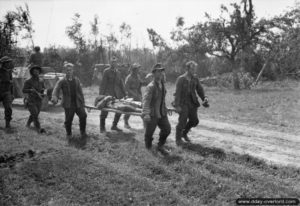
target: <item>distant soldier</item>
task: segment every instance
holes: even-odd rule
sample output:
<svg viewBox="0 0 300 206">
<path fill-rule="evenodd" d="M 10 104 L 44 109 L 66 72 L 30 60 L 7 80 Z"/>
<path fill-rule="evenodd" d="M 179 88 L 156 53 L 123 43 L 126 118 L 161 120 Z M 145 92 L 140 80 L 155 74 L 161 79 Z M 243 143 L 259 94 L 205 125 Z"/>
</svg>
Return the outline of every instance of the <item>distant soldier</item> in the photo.
<svg viewBox="0 0 300 206">
<path fill-rule="evenodd" d="M 33 65 L 42 67 L 43 65 L 43 56 L 40 51 L 40 47 L 39 46 L 35 46 L 37 47 L 34 47 L 34 53 L 30 55 L 29 61 L 29 65 L 32 66 L 33 66 Z"/>
<path fill-rule="evenodd" d="M 5 56 L 0 59 L 0 101 L 1 103 L 2 101 L 5 112 L 5 118 L 6 124 L 5 128 L 9 130 L 11 129 L 10 120 L 11 122 L 12 116 L 12 108 L 13 94 L 13 90 L 12 73 L 14 66 L 12 59 L 6 56 Z"/>
<path fill-rule="evenodd" d="M 182 136 L 186 142 L 190 142 L 190 138 L 187 135 L 191 128 L 197 126 L 199 122 L 197 114 L 198 107 L 200 106 L 196 93 L 197 93 L 200 98 L 204 101 L 204 106 L 208 106 L 208 100 L 200 83 L 198 78 L 195 77 L 196 71 L 197 63 L 193 61 L 186 62 L 186 72 L 182 75 L 177 78 L 176 85 L 175 97 L 174 106 L 179 114 L 178 123 L 176 127 L 176 144 L 181 146 L 182 142 Z"/>
<path fill-rule="evenodd" d="M 134 101 L 142 101 L 142 96 L 141 87 L 146 84 L 141 80 L 139 73 L 139 69 L 141 68 L 141 65 L 137 63 L 134 63 L 131 68 L 130 70 L 130 74 L 126 77 L 125 84 L 125 86 L 127 97 L 132 98 L 133 98 Z M 128 121 L 130 117 L 130 115 L 124 115 L 124 127 L 128 129 L 130 129 L 131 128 Z"/>
<path fill-rule="evenodd" d="M 66 77 L 58 81 L 55 86 L 52 95 L 52 102 L 57 103 L 58 101 L 59 91 L 62 90 L 63 99 L 62 100 L 62 105 L 65 111 L 65 127 L 67 135 L 67 139 L 70 140 L 72 137 L 72 124 L 75 112 L 79 118 L 81 136 L 83 139 L 87 138 L 86 129 L 86 123 L 87 115 L 84 106 L 85 106 L 85 102 L 82 89 L 81 84 L 78 78 L 73 75 L 74 70 L 73 69 L 74 65 L 70 63 L 65 65 L 66 73 Z"/>
<path fill-rule="evenodd" d="M 120 99 L 126 96 L 126 94 L 123 80 L 122 79 L 120 72 L 116 69 L 117 63 L 117 58 L 113 57 L 111 61 L 111 63 L 110 67 L 104 70 L 103 77 L 99 91 L 100 96 L 101 95 L 107 95 Z M 100 118 L 100 133 L 102 133 L 106 131 L 105 126 L 105 119 L 107 118 L 108 112 L 106 111 L 101 111 Z M 115 113 L 114 120 L 112 125 L 111 130 L 119 131 L 123 131 L 117 127 L 117 125 L 121 116 L 121 114 L 117 113 Z"/>
<path fill-rule="evenodd" d="M 27 103 L 27 107 L 30 113 L 30 115 L 26 125 L 29 129 L 31 123 L 33 122 L 36 129 L 38 133 L 46 133 L 45 129 L 41 128 L 39 120 L 39 114 L 41 110 L 42 102 L 44 95 L 45 87 L 44 82 L 43 80 L 39 78 L 39 74 L 42 72 L 42 68 L 39 66 L 33 66 L 30 68 L 30 72 L 31 78 L 25 81 L 24 85 L 23 90 L 22 90 L 24 94 L 28 94 Z"/>
<path fill-rule="evenodd" d="M 142 113 L 145 124 L 146 129 L 145 130 L 145 145 L 148 150 L 152 147 L 153 134 L 157 126 L 160 128 L 158 147 L 157 146 L 158 151 L 164 153 L 168 152 L 164 149 L 164 145 L 168 136 L 170 135 L 171 127 L 167 115 L 167 109 L 165 103 L 166 90 L 164 84 L 163 77 L 164 79 L 164 69 L 161 64 L 157 63 L 152 69 L 153 79 L 147 86 L 143 98 L 143 106 Z"/>
</svg>

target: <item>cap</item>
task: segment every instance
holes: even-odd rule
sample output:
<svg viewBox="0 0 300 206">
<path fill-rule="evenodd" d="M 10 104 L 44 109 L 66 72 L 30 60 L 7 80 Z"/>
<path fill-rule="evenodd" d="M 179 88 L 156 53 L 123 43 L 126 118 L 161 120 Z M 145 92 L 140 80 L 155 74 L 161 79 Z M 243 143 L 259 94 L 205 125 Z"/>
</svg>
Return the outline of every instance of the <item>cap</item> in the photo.
<svg viewBox="0 0 300 206">
<path fill-rule="evenodd" d="M 158 63 L 154 65 L 152 69 L 152 73 L 153 73 L 158 70 L 163 70 L 161 71 L 165 70 L 164 66 L 163 68 L 161 63 L 160 63 Z"/>
<path fill-rule="evenodd" d="M 70 67 L 74 67 L 74 64 L 66 62 L 64 65 L 65 68 Z"/>
<path fill-rule="evenodd" d="M 190 65 L 194 65 L 197 66 L 198 64 L 194 61 L 188 61 L 186 64 L 187 67 L 190 67 Z"/>
<path fill-rule="evenodd" d="M 32 76 L 32 74 L 34 69 L 38 70 L 40 74 L 41 72 L 42 74 L 42 68 L 40 66 L 34 65 L 30 67 L 29 71 Z"/>
<path fill-rule="evenodd" d="M 137 63 L 134 63 L 131 67 L 131 69 L 137 69 L 141 67 L 141 65 Z"/>
</svg>

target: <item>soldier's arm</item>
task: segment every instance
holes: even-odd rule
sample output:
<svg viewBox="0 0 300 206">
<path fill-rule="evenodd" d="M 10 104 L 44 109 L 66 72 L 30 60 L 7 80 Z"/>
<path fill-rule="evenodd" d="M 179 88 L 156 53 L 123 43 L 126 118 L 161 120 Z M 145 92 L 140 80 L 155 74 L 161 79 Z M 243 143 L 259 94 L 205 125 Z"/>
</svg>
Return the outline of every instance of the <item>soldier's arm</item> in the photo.
<svg viewBox="0 0 300 206">
<path fill-rule="evenodd" d="M 152 99 L 153 93 L 153 87 L 149 85 L 146 88 L 143 98 L 143 99 L 142 103 L 143 101 L 142 114 L 143 116 L 148 115 L 150 115 L 151 111 L 151 109 L 150 104 Z"/>
<path fill-rule="evenodd" d="M 205 95 L 205 94 L 204 90 L 198 78 L 196 78 L 197 83 L 196 86 L 196 90 L 198 95 L 201 99 L 203 102 L 206 96 Z"/>
<path fill-rule="evenodd" d="M 175 104 L 174 106 L 176 107 L 180 105 L 180 100 L 182 97 L 181 98 L 182 88 L 183 80 L 180 76 L 176 81 L 176 88 L 174 96 L 175 96 L 174 104 Z"/>
<path fill-rule="evenodd" d="M 83 95 L 82 85 L 78 77 L 77 79 L 78 83 L 79 91 L 81 94 L 83 98 L 83 103 L 85 103 L 84 94 Z"/>
<path fill-rule="evenodd" d="M 29 81 L 27 80 L 26 80 L 23 87 L 22 92 L 25 94 L 32 93 L 33 91 L 33 89 Z"/>
<path fill-rule="evenodd" d="M 99 90 L 99 95 L 104 95 L 104 94 L 106 90 L 107 81 L 108 75 L 108 70 L 104 70 L 103 74 L 103 78 L 101 82 L 101 84 Z"/>
</svg>

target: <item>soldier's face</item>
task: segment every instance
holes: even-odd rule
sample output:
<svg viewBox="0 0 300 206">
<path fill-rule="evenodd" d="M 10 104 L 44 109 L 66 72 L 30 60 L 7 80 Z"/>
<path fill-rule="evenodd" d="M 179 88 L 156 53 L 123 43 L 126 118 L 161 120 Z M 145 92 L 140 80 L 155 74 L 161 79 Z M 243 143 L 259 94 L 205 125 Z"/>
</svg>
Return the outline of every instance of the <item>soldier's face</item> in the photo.
<svg viewBox="0 0 300 206">
<path fill-rule="evenodd" d="M 163 70 L 156 70 L 153 74 L 155 80 L 162 80 L 163 78 Z"/>
<path fill-rule="evenodd" d="M 36 77 L 40 75 L 38 74 L 40 74 L 38 69 L 33 69 L 32 73 L 34 77 L 35 76 Z"/>
<path fill-rule="evenodd" d="M 117 61 L 112 61 L 111 64 L 111 66 L 116 67 L 117 65 Z"/>
<path fill-rule="evenodd" d="M 188 69 L 188 72 L 193 76 L 197 75 L 196 74 L 196 65 L 193 64 L 192 63 Z"/>
<path fill-rule="evenodd" d="M 73 75 L 73 71 L 74 73 L 73 67 L 67 67 L 66 70 L 66 74 L 68 77 L 72 77 Z"/>
</svg>

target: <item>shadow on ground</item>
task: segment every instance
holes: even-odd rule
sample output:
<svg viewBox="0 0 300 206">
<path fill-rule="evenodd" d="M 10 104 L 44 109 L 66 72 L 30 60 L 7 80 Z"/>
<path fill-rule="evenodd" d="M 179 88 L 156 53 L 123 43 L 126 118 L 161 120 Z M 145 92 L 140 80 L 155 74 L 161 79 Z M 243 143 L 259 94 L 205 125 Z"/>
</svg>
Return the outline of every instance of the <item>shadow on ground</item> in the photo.
<svg viewBox="0 0 300 206">
<path fill-rule="evenodd" d="M 125 142 L 134 142 L 138 141 L 134 138 L 136 135 L 136 133 L 130 132 L 117 132 L 109 131 L 111 132 L 106 132 L 106 137 L 108 137 L 107 140 L 112 143 Z"/>
<path fill-rule="evenodd" d="M 196 153 L 204 157 L 211 155 L 216 158 L 220 159 L 224 159 L 226 158 L 226 154 L 225 154 L 224 150 L 220 149 L 221 148 L 209 147 L 205 147 L 199 144 L 189 143 L 183 143 L 182 145 L 182 149 L 185 150 L 191 151 Z"/>
</svg>

